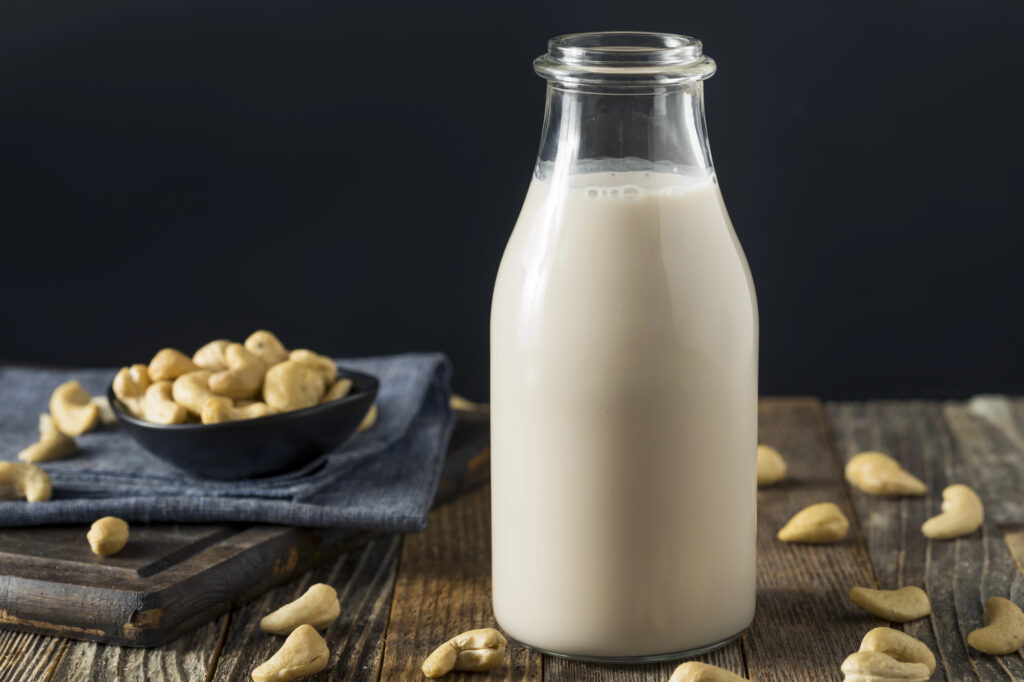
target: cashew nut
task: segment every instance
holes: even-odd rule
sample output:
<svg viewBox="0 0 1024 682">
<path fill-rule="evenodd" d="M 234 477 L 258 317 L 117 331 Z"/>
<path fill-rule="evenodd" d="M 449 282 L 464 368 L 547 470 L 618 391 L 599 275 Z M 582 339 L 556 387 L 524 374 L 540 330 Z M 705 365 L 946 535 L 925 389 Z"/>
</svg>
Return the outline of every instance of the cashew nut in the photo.
<svg viewBox="0 0 1024 682">
<path fill-rule="evenodd" d="M 351 390 L 353 383 L 351 379 L 345 378 L 341 378 L 333 383 L 319 402 L 325 403 L 341 399 L 347 395 Z"/>
<path fill-rule="evenodd" d="M 857 586 L 849 589 L 849 597 L 856 605 L 872 614 L 893 622 L 906 622 L 927 616 L 931 613 L 929 598 L 923 590 L 915 586 L 907 586 L 896 590 L 875 589 Z"/>
<path fill-rule="evenodd" d="M 273 409 L 284 412 L 305 408 L 318 404 L 325 391 L 325 382 L 323 372 L 293 360 L 288 360 L 277 364 L 267 370 L 264 380 L 263 393 L 264 401 Z"/>
<path fill-rule="evenodd" d="M 840 541 L 846 535 L 849 525 L 847 518 L 835 504 L 826 502 L 812 505 L 802 510 L 792 517 L 778 533 L 776 538 L 785 542 L 814 543 L 827 543 Z"/>
<path fill-rule="evenodd" d="M 920 480 L 904 469 L 897 460 L 883 453 L 870 451 L 855 455 L 847 464 L 845 470 L 845 477 L 850 484 L 869 494 L 880 496 L 925 495 L 928 487 Z"/>
<path fill-rule="evenodd" d="M 981 500 L 971 488 L 962 484 L 955 484 L 945 488 L 942 494 L 943 500 L 941 506 L 942 513 L 925 521 L 921 528 L 923 534 L 930 539 L 950 539 L 972 533 L 982 525 L 984 518 L 984 508 Z"/>
<path fill-rule="evenodd" d="M 102 396 L 96 396 L 92 398 L 92 402 L 97 405 L 99 412 L 99 420 L 101 424 L 108 426 L 117 424 L 117 418 L 106 395 Z"/>
<path fill-rule="evenodd" d="M 54 390 L 49 401 L 49 410 L 58 429 L 66 435 L 74 437 L 82 434 L 95 428 L 99 422 L 99 407 L 92 402 L 92 397 L 76 379 L 62 383 Z"/>
<path fill-rule="evenodd" d="M 317 629 L 325 629 L 340 615 L 340 603 L 335 589 L 323 583 L 318 583 L 313 585 L 298 599 L 281 607 L 263 618 L 259 625 L 264 632 L 283 635 L 288 634 L 301 624 L 308 624 Z"/>
<path fill-rule="evenodd" d="M 20 451 L 18 455 L 18 460 L 31 463 L 61 459 L 68 457 L 77 451 L 76 443 L 72 438 L 59 431 L 53 421 L 52 417 L 48 414 L 41 414 L 39 418 L 39 428 L 40 440 Z"/>
<path fill-rule="evenodd" d="M 757 445 L 757 485 L 759 488 L 771 485 L 781 480 L 785 475 L 787 471 L 787 466 L 785 461 L 779 452 L 775 448 L 765 445 Z"/>
<path fill-rule="evenodd" d="M 120 402 L 134 415 L 138 417 L 142 416 L 141 402 L 145 391 L 151 383 L 148 373 L 148 366 L 141 364 L 136 364 L 129 367 L 124 367 L 118 372 L 113 381 L 113 391 Z"/>
<path fill-rule="evenodd" d="M 307 349 L 299 349 L 291 351 L 289 359 L 317 370 L 321 372 L 324 376 L 325 384 L 329 384 L 335 380 L 337 376 L 337 365 L 331 358 L 316 353 Z"/>
<path fill-rule="evenodd" d="M 226 339 L 217 339 L 206 344 L 197 350 L 192 357 L 192 361 L 197 367 L 214 372 L 224 370 L 228 368 L 225 356 L 226 347 L 232 343 Z"/>
<path fill-rule="evenodd" d="M 972 647 L 988 654 L 1003 655 L 1012 653 L 1024 646 L 1024 612 L 1013 602 L 1001 597 L 991 597 L 986 602 L 983 617 L 985 627 L 969 632 L 968 642 Z"/>
<path fill-rule="evenodd" d="M 49 475 L 39 467 L 31 463 L 0 461 L 0 500 L 11 500 L 24 498 L 29 502 L 37 502 L 49 500 L 52 496 L 52 484 Z"/>
<path fill-rule="evenodd" d="M 175 379 L 183 374 L 200 369 L 187 355 L 174 348 L 164 348 L 157 352 L 151 360 L 148 366 L 148 373 L 152 382 Z"/>
<path fill-rule="evenodd" d="M 267 368 L 265 363 L 257 356 L 247 350 L 242 344 L 232 343 L 225 348 L 225 359 L 229 369 L 213 373 L 209 379 L 209 387 L 214 393 L 237 399 L 245 399 L 252 398 L 258 394 Z"/>
<path fill-rule="evenodd" d="M 190 412 L 196 415 L 200 415 L 204 404 L 209 398 L 214 397 L 214 393 L 209 389 L 208 382 L 212 372 L 208 370 L 197 370 L 183 375 L 174 380 L 172 387 L 172 396 L 175 402 L 184 407 Z"/>
<path fill-rule="evenodd" d="M 368 410 L 356 430 L 358 432 L 365 432 L 374 426 L 378 418 L 379 412 L 377 405 L 374 402 Z"/>
<path fill-rule="evenodd" d="M 929 677 L 936 667 L 935 657 L 927 645 L 912 636 L 901 631 L 886 627 L 878 627 L 869 631 L 862 640 L 859 652 L 876 652 L 885 654 L 898 661 L 905 663 L 926 665 Z"/>
<path fill-rule="evenodd" d="M 254 682 L 285 682 L 316 673 L 327 667 L 330 657 L 330 652 L 324 639 L 312 626 L 304 623 L 291 632 L 280 649 L 268 660 L 252 671 L 251 675 Z"/>
<path fill-rule="evenodd" d="M 746 682 L 746 678 L 742 677 L 722 668 L 701 662 L 691 661 L 679 665 L 674 671 L 668 682 Z"/>
<path fill-rule="evenodd" d="M 289 359 L 289 352 L 277 337 L 272 332 L 265 330 L 259 330 L 254 332 L 245 340 L 244 345 L 246 349 L 263 360 L 267 367 L 269 367 Z"/>
<path fill-rule="evenodd" d="M 95 521 L 86 535 L 92 552 L 100 556 L 111 556 L 121 551 L 129 540 L 129 525 L 122 519 L 111 516 L 106 516 Z"/>
<path fill-rule="evenodd" d="M 501 664 L 505 655 L 507 642 L 504 636 L 493 628 L 469 630 L 454 637 L 437 648 L 423 663 L 422 672 L 428 678 L 438 678 L 453 670 L 480 672 L 488 671 Z"/>
<path fill-rule="evenodd" d="M 884 653 L 873 651 L 862 651 L 851 655 L 845 659 L 841 665 L 841 670 L 844 674 L 844 682 L 889 682 L 893 681 L 908 682 L 926 682 L 932 675 L 925 664 L 902 662 Z"/>
<path fill-rule="evenodd" d="M 457 394 L 452 394 L 449 399 L 449 407 L 453 410 L 459 412 L 465 412 L 485 414 L 490 413 L 490 406 L 486 403 L 477 403 Z"/>
<path fill-rule="evenodd" d="M 188 416 L 188 410 L 173 399 L 173 383 L 168 380 L 161 380 L 150 385 L 146 390 L 141 403 L 142 417 L 147 421 L 160 424 L 180 424 L 185 422 Z"/>
<path fill-rule="evenodd" d="M 251 419 L 275 414 L 274 410 L 262 402 L 249 402 L 245 404 L 236 404 L 229 398 L 221 396 L 214 396 L 207 399 L 202 407 L 200 416 L 203 424 L 210 424 Z"/>
</svg>

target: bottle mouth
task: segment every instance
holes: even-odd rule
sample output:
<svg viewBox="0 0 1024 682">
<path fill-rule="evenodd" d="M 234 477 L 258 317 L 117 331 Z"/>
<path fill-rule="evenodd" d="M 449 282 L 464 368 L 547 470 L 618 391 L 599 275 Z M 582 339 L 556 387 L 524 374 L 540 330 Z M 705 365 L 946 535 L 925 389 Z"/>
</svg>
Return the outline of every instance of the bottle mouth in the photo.
<svg viewBox="0 0 1024 682">
<path fill-rule="evenodd" d="M 711 76 L 716 70 L 715 61 L 703 54 L 701 41 L 688 36 L 664 33 L 628 31 L 611 31 L 561 35 L 551 39 L 548 44 L 548 52 L 534 60 L 535 71 L 543 78 L 564 85 L 589 85 L 621 87 L 682 84 L 702 80 Z"/>
</svg>

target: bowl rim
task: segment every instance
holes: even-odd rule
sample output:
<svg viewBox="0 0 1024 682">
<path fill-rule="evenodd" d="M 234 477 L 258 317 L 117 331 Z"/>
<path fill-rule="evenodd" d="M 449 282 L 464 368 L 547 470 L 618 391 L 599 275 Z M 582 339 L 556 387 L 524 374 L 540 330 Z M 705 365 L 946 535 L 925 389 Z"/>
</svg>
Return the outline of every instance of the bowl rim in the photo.
<svg viewBox="0 0 1024 682">
<path fill-rule="evenodd" d="M 339 365 L 338 378 L 349 378 L 353 380 L 354 391 L 339 399 L 296 410 L 247 419 L 210 424 L 195 423 L 177 424 L 159 424 L 141 419 L 127 411 L 114 393 L 112 379 L 106 391 L 108 400 L 118 419 L 137 427 L 158 431 L 185 432 L 195 432 L 228 431 L 255 425 L 262 425 L 278 423 L 330 411 L 344 405 L 362 400 L 369 394 L 371 399 L 375 398 L 380 386 L 379 380 L 376 376 L 348 369 Z"/>
</svg>

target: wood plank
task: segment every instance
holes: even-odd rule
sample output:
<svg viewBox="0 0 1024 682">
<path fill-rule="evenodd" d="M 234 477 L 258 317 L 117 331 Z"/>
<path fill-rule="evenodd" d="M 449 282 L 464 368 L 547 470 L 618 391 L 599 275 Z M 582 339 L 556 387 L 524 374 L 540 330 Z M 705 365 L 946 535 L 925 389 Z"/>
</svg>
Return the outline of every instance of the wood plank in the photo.
<svg viewBox="0 0 1024 682">
<path fill-rule="evenodd" d="M 28 633 L 13 631 L 0 631 L 0 682 L 49 682 L 68 644 L 68 640 Z"/>
<path fill-rule="evenodd" d="M 491 604 L 490 544 L 490 489 L 488 485 L 432 512 L 427 530 L 423 534 L 405 536 L 395 587 L 380 680 L 422 680 L 420 669 L 423 661 L 433 649 L 454 635 L 466 630 L 484 627 L 496 627 Z M 540 681 L 542 672 L 541 656 L 511 641 L 505 663 L 487 675 L 488 682 Z M 444 678 L 452 682 L 480 682 L 479 674 L 456 673 Z"/>
<path fill-rule="evenodd" d="M 382 536 L 370 540 L 363 546 L 344 553 L 332 564 L 322 566 L 279 588 L 272 590 L 232 614 L 223 651 L 211 678 L 218 681 L 251 680 L 250 671 L 274 654 L 284 641 L 284 637 L 266 634 L 259 627 L 259 620 L 268 613 L 297 598 L 313 584 L 322 582 L 335 587 L 342 605 L 341 615 L 323 634 L 332 652 L 331 662 L 327 669 L 306 679 L 313 681 L 319 680 L 374 681 L 378 679 L 384 639 L 401 540 L 400 536 Z"/>
<path fill-rule="evenodd" d="M 984 600 L 995 593 L 1010 597 L 1021 578 L 991 516 L 979 533 L 952 541 L 929 541 L 919 530 L 925 519 L 939 512 L 942 488 L 954 482 L 968 483 L 986 497 L 967 462 L 968 456 L 954 437 L 940 403 L 923 401 L 905 402 L 880 402 L 831 404 L 829 410 L 838 446 L 844 462 L 861 450 L 878 450 L 888 453 L 930 486 L 927 497 L 894 499 L 878 498 L 855 491 L 851 492 L 864 531 L 874 569 L 880 584 L 887 588 L 913 584 L 924 588 L 931 597 L 933 616 L 899 626 L 931 647 L 940 663 L 933 680 L 1014 680 L 1024 678 L 1024 668 L 1019 657 L 990 657 L 967 647 L 966 633 L 980 626 Z M 884 624 L 879 618 L 873 624 Z"/>
<path fill-rule="evenodd" d="M 603 682 L 665 682 L 680 662 L 679 661 L 642 665 L 614 665 L 596 664 L 570 660 L 557 657 L 545 656 L 544 663 L 544 682 L 554 681 Z M 746 676 L 746 668 L 741 640 L 737 640 L 718 650 L 697 656 L 692 659 L 712 664 Z"/>
</svg>

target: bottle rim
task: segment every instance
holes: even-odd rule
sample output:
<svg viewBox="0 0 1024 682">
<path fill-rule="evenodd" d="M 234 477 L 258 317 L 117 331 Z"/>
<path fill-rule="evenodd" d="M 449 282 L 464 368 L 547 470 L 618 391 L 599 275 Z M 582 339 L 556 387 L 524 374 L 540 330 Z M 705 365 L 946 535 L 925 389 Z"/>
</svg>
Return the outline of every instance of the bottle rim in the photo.
<svg viewBox="0 0 1024 682">
<path fill-rule="evenodd" d="M 703 54 L 701 41 L 689 36 L 666 33 L 634 31 L 605 31 L 559 35 L 548 41 L 548 52 L 534 60 L 534 70 L 543 78 L 565 85 L 645 86 L 683 84 L 702 80 L 714 74 L 717 66 L 711 58 Z"/>
</svg>

